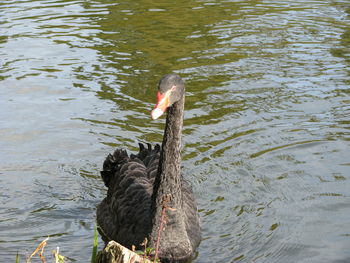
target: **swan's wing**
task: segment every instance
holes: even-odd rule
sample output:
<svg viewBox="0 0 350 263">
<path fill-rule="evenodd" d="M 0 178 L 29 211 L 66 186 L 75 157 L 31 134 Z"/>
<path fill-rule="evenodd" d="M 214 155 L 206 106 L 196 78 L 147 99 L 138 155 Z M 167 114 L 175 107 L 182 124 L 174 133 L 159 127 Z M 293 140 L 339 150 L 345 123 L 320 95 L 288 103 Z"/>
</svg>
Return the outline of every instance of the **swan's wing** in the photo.
<svg viewBox="0 0 350 263">
<path fill-rule="evenodd" d="M 153 149 L 151 145 L 152 144 L 147 143 L 147 149 L 144 144 L 140 143 L 139 144 L 139 153 L 136 155 L 131 155 L 131 159 L 135 157 L 143 162 L 146 167 L 148 168 L 154 161 L 159 159 L 160 147 L 159 143 L 155 145 Z"/>
<path fill-rule="evenodd" d="M 101 234 L 106 242 L 110 240 L 114 240 L 128 247 L 132 245 L 139 246 L 151 229 L 150 208 L 150 203 L 153 187 L 154 178 L 150 178 L 149 174 L 156 169 L 154 164 L 159 162 L 156 156 L 159 156 L 159 151 L 151 148 L 150 150 L 140 146 L 140 150 L 138 154 L 129 157 L 125 150 L 117 149 L 113 154 L 108 156 L 105 160 L 101 174 L 105 184 L 108 188 L 107 196 L 97 208 L 97 220 Z M 146 159 L 147 161 L 148 167 L 144 164 Z"/>
<path fill-rule="evenodd" d="M 151 145 L 152 144 L 147 143 L 147 149 L 144 144 L 139 143 L 139 145 L 140 149 L 138 154 L 136 155 L 131 155 L 131 158 L 134 158 L 138 160 L 142 161 L 146 168 L 147 173 L 147 177 L 151 179 L 151 178 L 155 178 L 157 172 L 160 154 L 160 150 L 161 148 L 159 144 L 156 144 L 153 149 Z"/>
</svg>

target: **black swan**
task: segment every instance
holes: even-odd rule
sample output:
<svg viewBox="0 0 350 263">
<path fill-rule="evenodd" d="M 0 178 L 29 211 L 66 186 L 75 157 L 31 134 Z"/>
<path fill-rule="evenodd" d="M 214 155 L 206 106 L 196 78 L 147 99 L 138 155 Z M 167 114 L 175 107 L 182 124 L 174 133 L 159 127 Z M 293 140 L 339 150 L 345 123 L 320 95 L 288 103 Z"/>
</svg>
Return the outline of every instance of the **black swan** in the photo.
<svg viewBox="0 0 350 263">
<path fill-rule="evenodd" d="M 139 144 L 140 149 L 138 154 L 129 156 L 125 150 L 118 149 L 107 157 L 103 165 L 102 178 L 108 189 L 107 195 L 97 209 L 97 222 L 101 235 L 105 242 L 114 240 L 129 248 L 133 246 L 141 249 L 141 244 L 147 237 L 149 246 L 155 248 L 158 238 L 160 238 L 159 247 L 159 257 L 162 262 L 186 262 L 191 258 L 201 239 L 198 213 L 191 186 L 183 178 L 181 172 L 181 140 L 183 120 L 185 85 L 183 80 L 176 74 L 167 74 L 159 81 L 156 106 L 151 114 L 153 119 L 158 119 L 167 109 L 167 115 L 162 146 L 156 145 L 153 149 L 149 143 L 146 148 L 143 144 Z"/>
</svg>

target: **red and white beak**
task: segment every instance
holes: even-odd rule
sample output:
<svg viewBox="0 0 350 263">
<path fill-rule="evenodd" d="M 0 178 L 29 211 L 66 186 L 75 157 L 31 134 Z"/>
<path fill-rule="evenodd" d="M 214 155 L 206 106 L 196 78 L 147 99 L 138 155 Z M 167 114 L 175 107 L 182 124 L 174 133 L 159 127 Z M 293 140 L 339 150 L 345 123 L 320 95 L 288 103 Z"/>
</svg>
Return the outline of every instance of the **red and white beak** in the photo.
<svg viewBox="0 0 350 263">
<path fill-rule="evenodd" d="M 169 99 L 172 90 L 168 90 L 165 94 L 161 94 L 158 90 L 157 97 L 157 103 L 155 107 L 151 113 L 152 119 L 156 119 L 160 117 L 166 110 L 170 105 L 170 97 Z"/>
</svg>

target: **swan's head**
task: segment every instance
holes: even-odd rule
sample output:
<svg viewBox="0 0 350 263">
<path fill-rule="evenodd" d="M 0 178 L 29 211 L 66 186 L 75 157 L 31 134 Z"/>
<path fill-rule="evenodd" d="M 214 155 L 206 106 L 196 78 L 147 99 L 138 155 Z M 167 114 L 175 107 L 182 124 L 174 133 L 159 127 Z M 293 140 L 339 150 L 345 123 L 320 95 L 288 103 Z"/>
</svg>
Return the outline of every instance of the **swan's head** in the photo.
<svg viewBox="0 0 350 263">
<path fill-rule="evenodd" d="M 157 103 L 151 114 L 152 119 L 156 119 L 160 117 L 166 110 L 169 107 L 181 99 L 184 95 L 185 86 L 184 82 L 181 77 L 176 74 L 166 74 L 159 82 L 157 96 Z"/>
</svg>

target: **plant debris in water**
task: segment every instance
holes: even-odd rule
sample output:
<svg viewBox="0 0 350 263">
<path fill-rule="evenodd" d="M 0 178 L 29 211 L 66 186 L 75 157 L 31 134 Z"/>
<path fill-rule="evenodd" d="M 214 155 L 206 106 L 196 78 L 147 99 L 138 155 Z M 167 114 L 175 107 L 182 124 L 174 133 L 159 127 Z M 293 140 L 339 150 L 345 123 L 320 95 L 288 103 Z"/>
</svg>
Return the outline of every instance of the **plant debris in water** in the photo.
<svg viewBox="0 0 350 263">
<path fill-rule="evenodd" d="M 30 263 L 31 258 L 37 254 L 38 254 L 38 255 L 43 263 L 47 262 L 45 261 L 45 257 L 43 256 L 45 245 L 46 247 L 47 242 L 49 239 L 49 237 L 48 237 L 42 241 L 37 247 L 31 255 L 27 258 L 26 263 Z"/>
</svg>

